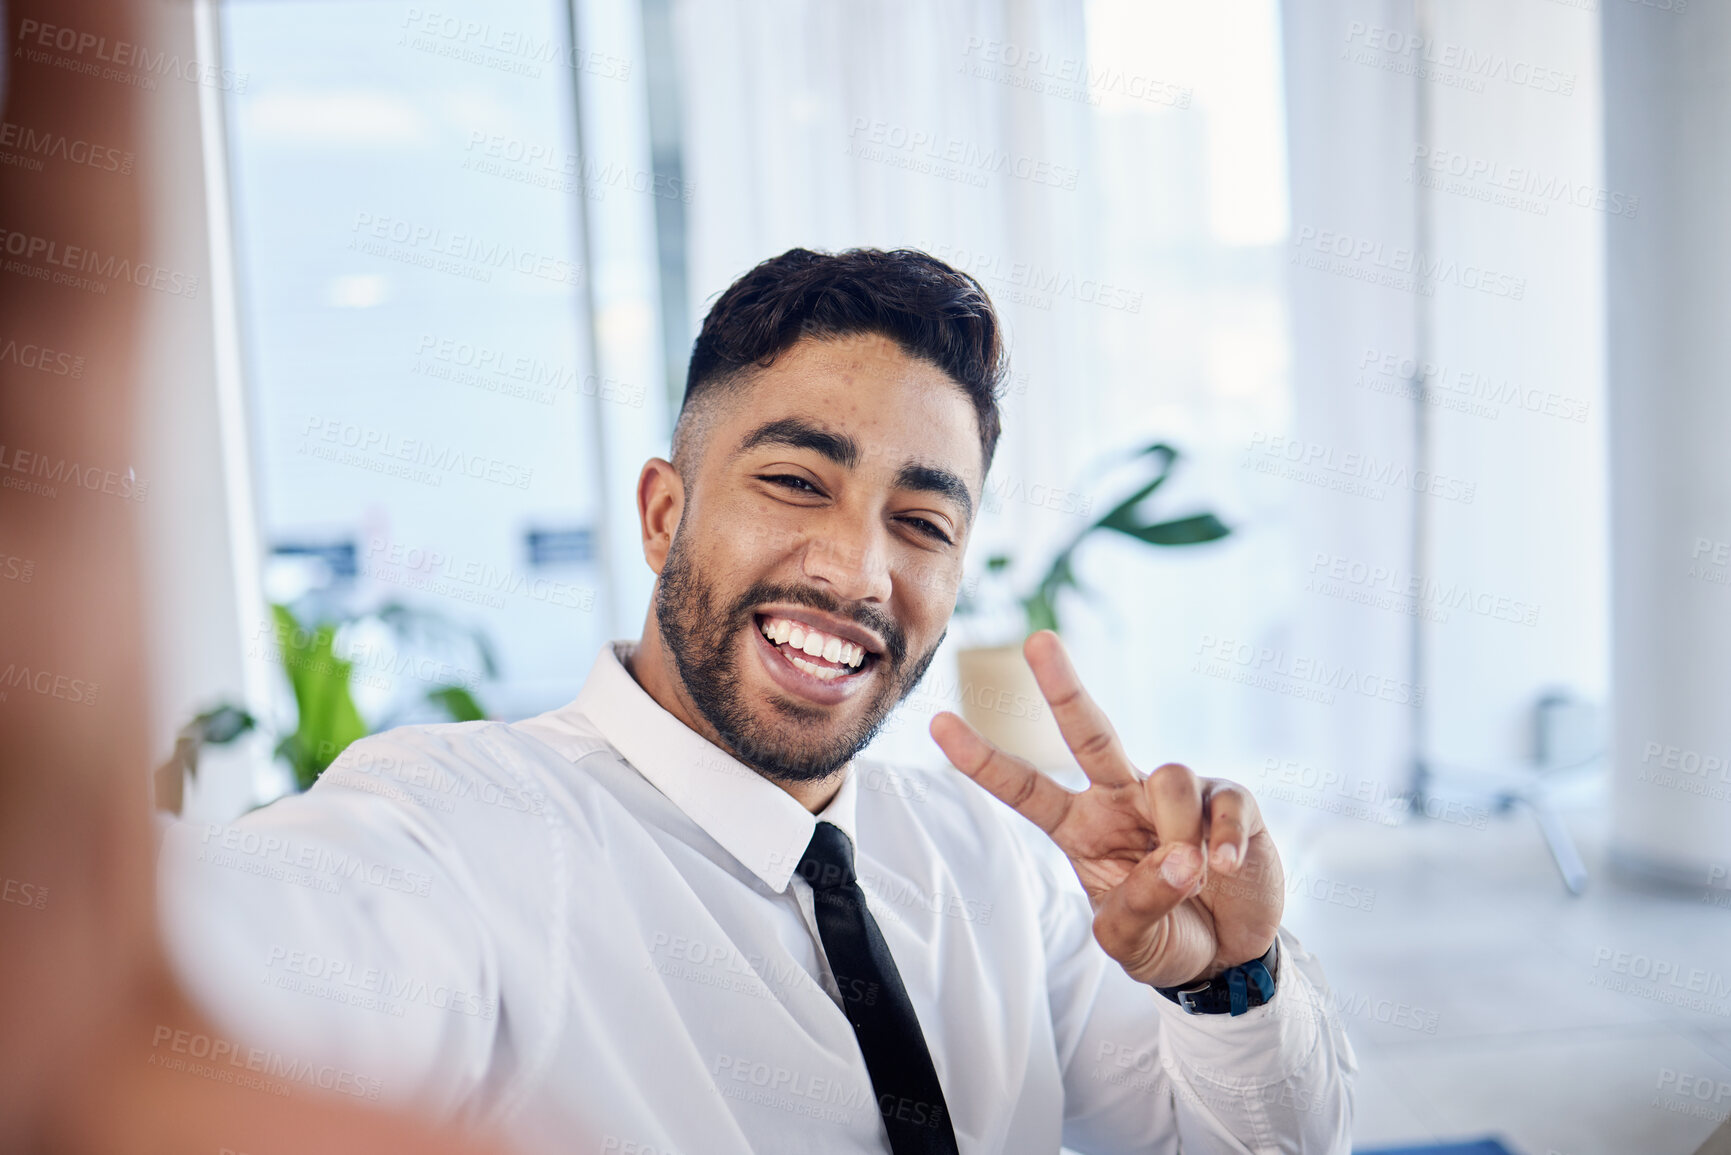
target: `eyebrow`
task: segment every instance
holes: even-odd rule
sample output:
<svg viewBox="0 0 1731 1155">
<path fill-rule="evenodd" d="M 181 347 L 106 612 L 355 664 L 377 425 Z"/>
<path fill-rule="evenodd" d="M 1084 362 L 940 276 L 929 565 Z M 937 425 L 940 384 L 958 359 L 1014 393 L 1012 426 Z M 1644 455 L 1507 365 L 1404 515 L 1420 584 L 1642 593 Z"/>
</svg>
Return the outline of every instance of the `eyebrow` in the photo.
<svg viewBox="0 0 1731 1155">
<path fill-rule="evenodd" d="M 962 508 L 964 521 L 971 521 L 973 514 L 973 504 L 968 490 L 961 478 L 951 471 L 943 468 L 909 462 L 902 466 L 895 478 L 894 483 L 897 488 L 934 493 L 947 497 Z"/>
<path fill-rule="evenodd" d="M 859 464 L 862 455 L 859 443 L 849 435 L 833 432 L 804 419 L 791 417 L 767 422 L 746 435 L 735 452 L 735 456 L 764 445 L 780 445 L 812 451 L 842 467 L 851 470 Z M 937 466 L 908 462 L 897 471 L 893 483 L 897 488 L 938 494 L 949 499 L 962 509 L 965 520 L 972 520 L 973 502 L 965 482 L 953 471 Z"/>
<path fill-rule="evenodd" d="M 831 432 L 800 418 L 783 418 L 761 425 L 746 436 L 736 451 L 736 456 L 756 447 L 766 445 L 781 445 L 813 451 L 845 468 L 852 469 L 858 464 L 861 455 L 858 442 L 848 435 Z"/>
</svg>

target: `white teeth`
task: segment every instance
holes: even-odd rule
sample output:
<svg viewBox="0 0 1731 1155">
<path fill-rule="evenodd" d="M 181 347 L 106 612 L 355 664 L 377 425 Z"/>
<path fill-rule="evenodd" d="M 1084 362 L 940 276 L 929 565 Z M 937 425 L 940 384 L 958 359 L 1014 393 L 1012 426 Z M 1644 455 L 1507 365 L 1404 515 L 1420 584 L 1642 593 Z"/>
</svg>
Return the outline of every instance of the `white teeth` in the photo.
<svg viewBox="0 0 1731 1155">
<path fill-rule="evenodd" d="M 825 681 L 829 681 L 841 676 L 842 672 L 832 667 L 822 667 L 795 657 L 790 657 L 791 661 L 802 670 Z"/>
<path fill-rule="evenodd" d="M 809 628 L 800 623 L 784 618 L 765 620 L 760 626 L 761 631 L 773 644 L 786 646 L 792 651 L 796 651 L 850 668 L 857 668 L 863 664 L 866 652 L 863 646 Z M 815 672 L 824 671 L 818 675 L 826 680 L 842 672 L 828 667 L 822 667 L 792 659 L 803 669 Z"/>
</svg>

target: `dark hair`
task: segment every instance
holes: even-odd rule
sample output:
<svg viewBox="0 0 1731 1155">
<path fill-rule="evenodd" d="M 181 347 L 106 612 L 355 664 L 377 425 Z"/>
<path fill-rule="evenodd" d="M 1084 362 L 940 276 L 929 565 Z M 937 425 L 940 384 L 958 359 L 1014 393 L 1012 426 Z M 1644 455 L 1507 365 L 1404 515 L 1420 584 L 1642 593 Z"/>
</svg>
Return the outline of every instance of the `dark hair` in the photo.
<svg viewBox="0 0 1731 1155">
<path fill-rule="evenodd" d="M 1008 364 L 999 323 L 989 298 L 976 279 L 921 251 L 858 248 L 835 254 L 796 248 L 762 262 L 732 284 L 712 305 L 693 347 L 681 409 L 682 417 L 700 397 L 754 367 L 763 368 L 803 338 L 829 339 L 876 332 L 896 342 L 909 356 L 923 359 L 945 372 L 972 401 L 978 421 L 983 468 L 989 469 L 1001 428 L 997 397 Z"/>
</svg>

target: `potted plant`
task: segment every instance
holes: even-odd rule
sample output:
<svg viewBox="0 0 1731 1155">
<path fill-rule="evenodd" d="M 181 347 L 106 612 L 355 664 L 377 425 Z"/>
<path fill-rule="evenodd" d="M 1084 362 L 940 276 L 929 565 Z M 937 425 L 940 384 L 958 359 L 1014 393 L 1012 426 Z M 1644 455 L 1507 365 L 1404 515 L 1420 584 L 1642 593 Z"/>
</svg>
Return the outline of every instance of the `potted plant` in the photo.
<svg viewBox="0 0 1731 1155">
<path fill-rule="evenodd" d="M 403 709 L 390 710 L 371 729 L 355 703 L 351 684 L 354 662 L 337 654 L 341 630 L 371 619 L 387 628 L 396 640 L 405 643 L 459 633 L 477 649 L 485 676 L 496 673 L 490 647 L 481 634 L 454 626 L 439 615 L 391 602 L 369 614 L 305 624 L 285 605 L 271 605 L 277 656 L 293 693 L 296 710 L 295 726 L 280 735 L 273 753 L 290 768 L 295 790 L 305 792 L 352 741 L 399 723 Z M 206 746 L 225 745 L 258 728 L 258 721 L 243 708 L 225 703 L 198 715 L 178 732 L 174 754 L 153 773 L 156 808 L 178 814 L 182 808 L 185 778 L 196 776 L 200 755 Z M 453 721 L 479 720 L 486 716 L 469 688 L 445 683 L 414 697 Z"/>
<path fill-rule="evenodd" d="M 1156 442 L 1133 451 L 1126 460 L 1148 474 L 1129 495 L 1078 531 L 1052 560 L 1031 590 L 1015 597 L 1023 620 L 1019 638 L 1006 644 L 969 646 L 958 651 L 958 682 L 963 716 L 988 740 L 1046 770 L 1060 770 L 1074 763 L 1022 654 L 1022 640 L 1040 629 L 1059 630 L 1061 596 L 1067 590 L 1088 594 L 1075 575 L 1074 559 L 1079 546 L 1100 531 L 1116 532 L 1154 547 L 1178 547 L 1206 543 L 1226 537 L 1232 531 L 1210 511 L 1172 518 L 1151 518 L 1142 507 L 1170 476 L 1182 454 L 1172 446 Z M 1014 559 L 1000 554 L 987 560 L 988 574 L 1005 577 Z M 975 608 L 966 599 L 959 609 L 964 615 Z"/>
</svg>

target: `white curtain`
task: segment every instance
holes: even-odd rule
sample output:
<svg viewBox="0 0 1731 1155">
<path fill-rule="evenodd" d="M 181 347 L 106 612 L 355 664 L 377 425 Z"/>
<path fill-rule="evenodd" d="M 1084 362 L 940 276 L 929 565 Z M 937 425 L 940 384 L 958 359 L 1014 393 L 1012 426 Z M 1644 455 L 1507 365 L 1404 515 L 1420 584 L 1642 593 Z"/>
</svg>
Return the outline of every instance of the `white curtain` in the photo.
<svg viewBox="0 0 1731 1155">
<path fill-rule="evenodd" d="M 1374 686 L 1376 694 L 1334 688 L 1330 708 L 1307 711 L 1293 755 L 1316 773 L 1299 775 L 1301 787 L 1328 774 L 1357 784 L 1368 778 L 1373 801 L 1405 785 L 1407 756 L 1431 687 L 1414 686 L 1410 618 L 1395 611 L 1378 612 L 1346 599 L 1360 592 L 1350 577 L 1362 565 L 1408 575 L 1412 568 L 1414 522 L 1409 489 L 1362 480 L 1345 464 L 1352 453 L 1413 469 L 1413 407 L 1399 398 L 1356 387 L 1367 351 L 1410 359 L 1415 350 L 1422 298 L 1353 278 L 1361 263 L 1333 255 L 1341 237 L 1350 252 L 1366 241 L 1391 252 L 1416 248 L 1415 199 L 1401 166 L 1416 137 L 1413 81 L 1392 71 L 1350 65 L 1339 59 L 1349 19 L 1406 32 L 1412 25 L 1410 1 L 1384 0 L 1380 3 L 1287 4 L 1284 9 L 1292 216 L 1290 249 L 1296 414 L 1289 443 L 1255 453 L 1259 463 L 1286 471 L 1305 492 L 1298 502 L 1299 554 L 1310 553 L 1293 575 L 1308 598 L 1293 623 L 1291 649 L 1326 668 L 1351 671 L 1357 687 Z M 1347 581 L 1331 577 L 1335 558 L 1346 560 Z M 1387 699 L 1381 696 L 1383 679 L 1397 684 Z"/>
<path fill-rule="evenodd" d="M 1423 721 L 1423 757 L 1461 781 L 1472 767 L 1505 766 L 1530 755 L 1532 703 L 1554 687 L 1603 701 L 1606 673 L 1603 405 L 1603 238 L 1639 191 L 1602 187 L 1596 25 L 1590 11 L 1563 5 L 1514 6 L 1482 0 L 1427 5 L 1396 0 L 1304 0 L 1283 5 L 1294 221 L 1291 258 L 1298 438 L 1336 465 L 1322 479 L 1344 484 L 1346 454 L 1361 453 L 1409 472 L 1425 467 L 1418 560 L 1411 487 L 1383 485 L 1384 496 L 1317 489 L 1305 499 L 1301 569 L 1307 581 L 1330 579 L 1298 622 L 1303 648 L 1349 667 L 1407 675 L 1416 639 L 1422 658 L 1413 678 L 1425 697 L 1420 711 L 1363 699 L 1314 718 L 1302 749 L 1347 776 L 1402 783 L 1413 727 Z M 1419 362 L 1429 362 L 1428 458 L 1415 449 L 1413 384 Z"/>
</svg>

